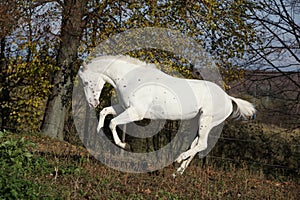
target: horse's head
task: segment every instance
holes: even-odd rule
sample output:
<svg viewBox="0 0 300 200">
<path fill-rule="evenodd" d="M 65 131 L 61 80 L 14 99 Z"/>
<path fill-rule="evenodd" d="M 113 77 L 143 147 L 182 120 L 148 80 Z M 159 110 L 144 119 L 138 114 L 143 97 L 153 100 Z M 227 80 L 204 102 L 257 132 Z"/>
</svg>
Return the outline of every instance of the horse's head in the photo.
<svg viewBox="0 0 300 200">
<path fill-rule="evenodd" d="M 80 67 L 78 74 L 80 77 L 84 86 L 84 90 L 86 98 L 90 106 L 96 108 L 100 102 L 99 103 L 99 98 L 103 87 L 105 83 L 104 79 L 102 78 L 101 74 L 88 70 L 86 64 L 82 64 L 84 65 Z"/>
</svg>

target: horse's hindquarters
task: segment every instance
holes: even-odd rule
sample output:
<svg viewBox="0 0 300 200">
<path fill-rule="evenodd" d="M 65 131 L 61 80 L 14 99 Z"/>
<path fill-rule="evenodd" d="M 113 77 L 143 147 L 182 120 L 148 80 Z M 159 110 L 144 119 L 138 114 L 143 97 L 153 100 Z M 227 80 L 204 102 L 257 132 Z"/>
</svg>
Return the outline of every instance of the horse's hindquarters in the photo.
<svg viewBox="0 0 300 200">
<path fill-rule="evenodd" d="M 231 113 L 233 108 L 231 100 L 227 94 L 222 88 L 215 84 L 211 82 L 205 81 L 193 81 L 193 82 L 191 86 L 195 92 L 197 97 L 198 103 L 200 106 L 201 113 L 204 115 L 212 116 L 212 126 L 215 126 L 223 122 Z"/>
</svg>

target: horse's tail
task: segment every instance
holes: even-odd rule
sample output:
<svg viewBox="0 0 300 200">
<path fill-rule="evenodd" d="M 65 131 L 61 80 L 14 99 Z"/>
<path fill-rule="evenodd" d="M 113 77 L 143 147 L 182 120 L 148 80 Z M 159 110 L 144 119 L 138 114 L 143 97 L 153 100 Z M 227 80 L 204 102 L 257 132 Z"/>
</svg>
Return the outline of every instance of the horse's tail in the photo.
<svg viewBox="0 0 300 200">
<path fill-rule="evenodd" d="M 232 115 L 233 118 L 239 118 L 241 117 L 245 119 L 250 119 L 256 116 L 255 115 L 256 110 L 253 105 L 249 102 L 241 99 L 232 97 L 230 95 L 230 100 L 231 98 L 232 102 L 236 104 L 236 106 L 235 110 Z"/>
</svg>

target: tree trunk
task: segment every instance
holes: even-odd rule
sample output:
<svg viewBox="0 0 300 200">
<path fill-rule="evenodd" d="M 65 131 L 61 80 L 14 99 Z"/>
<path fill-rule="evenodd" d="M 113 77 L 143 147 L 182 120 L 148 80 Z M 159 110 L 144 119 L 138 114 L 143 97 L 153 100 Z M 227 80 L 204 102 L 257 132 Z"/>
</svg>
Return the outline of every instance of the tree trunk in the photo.
<svg viewBox="0 0 300 200">
<path fill-rule="evenodd" d="M 60 46 L 57 57 L 57 65 L 61 69 L 54 74 L 52 82 L 54 86 L 51 95 L 48 100 L 44 117 L 41 129 L 43 134 L 48 136 L 62 140 L 64 139 L 63 129 L 68 105 L 71 99 L 72 94 L 73 78 L 76 73 L 76 69 L 77 54 L 78 48 L 80 44 L 81 36 L 84 28 L 84 24 L 83 17 L 85 13 L 87 4 L 87 0 L 65 0 L 63 4 L 61 34 L 60 40 L 61 38 Z"/>
<path fill-rule="evenodd" d="M 0 73 L 1 71 L 0 78 L 1 82 L 0 85 L 1 89 L 0 96 L 0 102 L 1 114 L 0 112 L 1 118 L 1 123 L 0 130 L 7 129 L 7 124 L 9 120 L 10 111 L 10 107 L 6 105 L 10 100 L 10 92 L 8 86 L 7 88 L 7 83 L 6 79 L 7 77 L 6 72 L 5 72 L 7 67 L 6 64 L 5 50 L 6 42 L 5 44 L 5 39 L 3 36 L 0 41 Z"/>
</svg>

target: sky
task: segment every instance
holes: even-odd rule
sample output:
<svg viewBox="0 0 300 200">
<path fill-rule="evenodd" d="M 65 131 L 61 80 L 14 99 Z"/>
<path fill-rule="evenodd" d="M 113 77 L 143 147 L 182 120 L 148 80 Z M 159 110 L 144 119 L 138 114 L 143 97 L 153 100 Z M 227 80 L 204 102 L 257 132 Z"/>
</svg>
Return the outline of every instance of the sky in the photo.
<svg viewBox="0 0 300 200">
<path fill-rule="evenodd" d="M 37 7 L 35 13 L 32 18 L 31 27 L 37 32 L 43 32 L 46 28 L 50 29 L 53 37 L 58 34 L 60 29 L 61 23 L 61 15 L 59 9 L 59 4 L 52 2 L 50 2 Z M 291 56 L 291 54 L 285 49 L 277 50 L 272 53 L 267 57 L 271 60 L 274 65 L 278 66 L 281 70 L 286 71 L 296 71 L 300 72 L 300 63 L 296 60 L 295 56 Z M 292 49 L 293 53 L 300 59 L 300 49 L 299 45 L 295 44 L 295 36 L 280 30 L 276 30 L 280 38 L 285 40 L 287 45 L 292 45 L 297 48 Z M 294 0 L 290 0 L 296 2 L 292 6 L 288 6 L 288 11 L 293 18 L 299 28 L 300 26 L 300 1 Z M 282 47 L 282 45 L 277 39 L 269 40 L 268 30 L 267 32 L 264 27 L 258 26 L 257 30 L 262 33 L 265 32 L 264 34 L 261 34 L 261 38 L 264 38 L 264 44 L 270 43 L 270 46 L 275 47 Z M 248 68 L 253 69 L 257 68 L 264 69 L 273 70 L 274 68 L 264 61 L 260 61 L 255 64 L 249 65 L 248 64 Z M 19 44 L 13 39 L 15 35 L 22 35 L 24 31 L 28 31 L 29 30 L 18 28 L 12 35 L 10 41 L 12 42 L 11 49 L 17 49 Z M 266 15 L 266 13 L 257 13 L 266 19 L 272 21 L 279 22 L 279 18 L 274 15 Z M 244 60 L 238 60 L 237 62 L 247 63 L 247 54 Z M 283 23 L 282 22 L 282 26 L 286 28 L 290 28 Z M 20 23 L 25 23 L 20 20 L 19 24 Z M 275 27 L 269 27 L 273 29 Z M 300 34 L 298 31 L 298 35 Z"/>
</svg>

